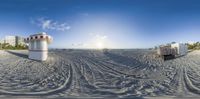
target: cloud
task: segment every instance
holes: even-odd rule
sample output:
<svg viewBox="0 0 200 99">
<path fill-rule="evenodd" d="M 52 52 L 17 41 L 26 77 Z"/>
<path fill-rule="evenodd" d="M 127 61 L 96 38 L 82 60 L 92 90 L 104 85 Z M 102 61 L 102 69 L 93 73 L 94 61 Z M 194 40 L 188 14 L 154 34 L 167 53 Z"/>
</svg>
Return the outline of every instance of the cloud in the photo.
<svg viewBox="0 0 200 99">
<path fill-rule="evenodd" d="M 76 48 L 103 48 L 107 47 L 108 44 L 109 46 L 108 42 L 109 44 L 108 40 L 108 36 L 106 35 L 95 33 L 92 32 L 88 34 L 88 39 L 80 42 L 75 42 L 71 44 L 71 47 Z"/>
<path fill-rule="evenodd" d="M 89 35 L 98 40 L 103 40 L 108 38 L 107 35 L 101 35 L 94 33 L 89 33 Z"/>
<path fill-rule="evenodd" d="M 80 47 L 78 48 L 83 47 L 87 47 L 89 45 L 86 43 L 74 43 L 73 42 L 72 47 Z"/>
<path fill-rule="evenodd" d="M 65 22 L 63 23 L 59 23 L 56 21 L 50 19 L 40 18 L 36 20 L 33 20 L 32 17 L 30 22 L 33 24 L 35 24 L 42 28 L 42 29 L 46 30 L 50 30 L 65 31 L 71 29 L 71 26 Z"/>
<path fill-rule="evenodd" d="M 96 35 L 95 37 L 98 39 L 102 40 L 107 39 L 107 36 L 105 35 Z"/>
</svg>

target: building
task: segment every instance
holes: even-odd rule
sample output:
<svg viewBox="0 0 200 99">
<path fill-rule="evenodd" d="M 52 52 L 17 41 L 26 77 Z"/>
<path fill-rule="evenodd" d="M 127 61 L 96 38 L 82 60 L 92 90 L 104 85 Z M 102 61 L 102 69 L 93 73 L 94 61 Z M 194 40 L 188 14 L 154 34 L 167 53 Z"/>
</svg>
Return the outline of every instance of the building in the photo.
<svg viewBox="0 0 200 99">
<path fill-rule="evenodd" d="M 165 60 L 173 58 L 180 56 L 186 55 L 188 51 L 187 46 L 186 44 L 180 43 L 172 43 L 170 44 L 158 46 L 160 47 L 157 49 L 157 54 L 160 56 Z"/>
<path fill-rule="evenodd" d="M 29 42 L 29 58 L 32 59 L 41 61 L 45 61 L 47 59 L 48 55 L 48 43 L 49 45 L 52 41 L 52 37 L 48 35 L 45 33 L 40 33 L 32 35 L 31 35 L 27 38 L 25 40 L 28 44 Z"/>
<path fill-rule="evenodd" d="M 17 36 L 16 37 L 16 45 L 14 46 L 21 45 L 25 45 L 25 42 L 23 37 Z"/>
<path fill-rule="evenodd" d="M 16 36 L 6 36 L 4 40 L 4 43 L 8 43 L 9 45 L 16 46 Z"/>
<path fill-rule="evenodd" d="M 173 43 L 175 44 L 171 44 L 171 47 L 175 49 L 176 50 L 176 54 L 179 56 L 182 56 L 187 54 L 188 50 L 187 45 L 182 43 Z"/>
<path fill-rule="evenodd" d="M 5 36 L 4 43 L 8 43 L 10 45 L 15 46 L 20 45 L 24 45 L 25 44 L 24 39 L 23 37 L 17 36 Z"/>
<path fill-rule="evenodd" d="M 4 43 L 4 39 L 0 39 L 0 44 L 3 44 Z"/>
</svg>

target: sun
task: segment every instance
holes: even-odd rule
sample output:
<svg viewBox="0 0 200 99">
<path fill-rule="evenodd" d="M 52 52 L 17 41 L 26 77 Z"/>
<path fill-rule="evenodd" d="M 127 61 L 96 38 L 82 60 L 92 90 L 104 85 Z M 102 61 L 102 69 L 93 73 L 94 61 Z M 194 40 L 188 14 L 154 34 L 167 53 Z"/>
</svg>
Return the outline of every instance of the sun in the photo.
<svg viewBox="0 0 200 99">
<path fill-rule="evenodd" d="M 94 35 L 94 36 L 91 40 L 92 44 L 92 48 L 97 49 L 105 49 L 103 48 L 107 47 L 107 36 L 105 35 L 99 35 L 98 34 Z"/>
<path fill-rule="evenodd" d="M 103 42 L 98 41 L 97 43 L 96 41 L 96 48 L 99 49 L 103 49 L 104 47 L 104 46 Z"/>
</svg>

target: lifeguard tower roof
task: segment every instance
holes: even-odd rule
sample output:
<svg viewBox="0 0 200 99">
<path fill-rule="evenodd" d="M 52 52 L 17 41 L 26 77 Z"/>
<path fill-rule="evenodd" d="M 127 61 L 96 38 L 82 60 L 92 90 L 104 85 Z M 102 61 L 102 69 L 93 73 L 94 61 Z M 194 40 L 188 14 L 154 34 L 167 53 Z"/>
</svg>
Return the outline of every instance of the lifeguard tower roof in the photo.
<svg viewBox="0 0 200 99">
<path fill-rule="evenodd" d="M 46 40 L 49 45 L 52 41 L 54 39 L 50 36 L 46 34 L 48 33 L 42 32 L 40 33 L 34 34 L 29 36 L 29 37 L 24 40 L 25 42 L 29 43 L 30 41 L 37 40 Z"/>
<path fill-rule="evenodd" d="M 48 34 L 44 32 L 40 32 L 32 35 L 29 36 L 33 36 L 42 35 L 46 35 Z"/>
</svg>

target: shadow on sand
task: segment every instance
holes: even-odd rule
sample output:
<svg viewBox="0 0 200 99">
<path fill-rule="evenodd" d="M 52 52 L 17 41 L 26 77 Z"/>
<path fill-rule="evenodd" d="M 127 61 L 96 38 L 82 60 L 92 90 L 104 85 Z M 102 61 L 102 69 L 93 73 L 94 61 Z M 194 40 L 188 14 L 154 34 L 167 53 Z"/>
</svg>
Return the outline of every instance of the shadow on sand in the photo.
<svg viewBox="0 0 200 99">
<path fill-rule="evenodd" d="M 24 58 L 28 58 L 28 55 L 23 53 L 16 52 L 12 51 L 7 51 L 7 52 L 16 56 Z"/>
</svg>

